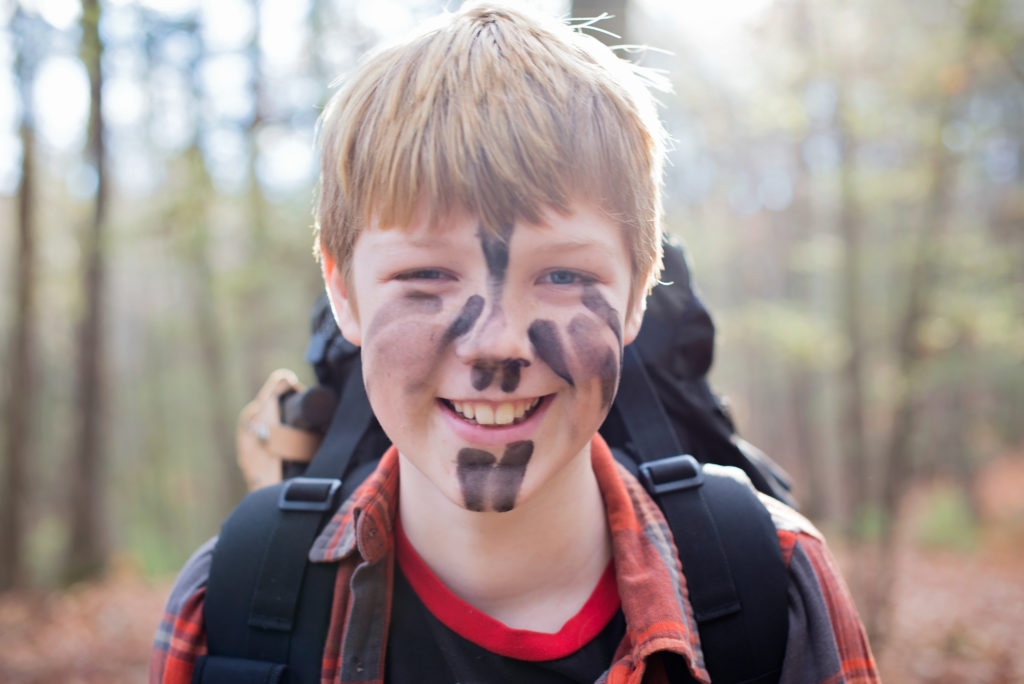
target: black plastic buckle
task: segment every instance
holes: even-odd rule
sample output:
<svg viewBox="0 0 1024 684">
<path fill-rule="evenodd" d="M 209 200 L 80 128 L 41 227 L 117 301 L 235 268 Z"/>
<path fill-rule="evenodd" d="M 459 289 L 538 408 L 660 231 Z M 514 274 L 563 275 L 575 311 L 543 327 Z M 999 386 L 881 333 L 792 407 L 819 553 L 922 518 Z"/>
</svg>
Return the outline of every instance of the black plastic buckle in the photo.
<svg viewBox="0 0 1024 684">
<path fill-rule="evenodd" d="M 705 480 L 701 465 L 692 455 L 684 454 L 639 464 L 640 479 L 650 494 L 655 495 L 701 486 Z"/>
<path fill-rule="evenodd" d="M 281 491 L 278 504 L 280 510 L 307 511 L 325 511 L 334 507 L 336 496 L 342 485 L 341 480 L 332 478 L 318 478 L 296 477 L 287 481 Z"/>
</svg>

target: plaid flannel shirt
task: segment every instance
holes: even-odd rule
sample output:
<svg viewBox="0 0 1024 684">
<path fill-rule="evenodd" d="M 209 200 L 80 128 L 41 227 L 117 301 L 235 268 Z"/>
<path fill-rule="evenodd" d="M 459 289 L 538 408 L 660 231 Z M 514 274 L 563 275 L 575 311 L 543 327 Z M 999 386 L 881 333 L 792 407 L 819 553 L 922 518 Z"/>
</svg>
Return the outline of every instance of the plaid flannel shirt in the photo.
<svg viewBox="0 0 1024 684">
<path fill-rule="evenodd" d="M 657 653 L 669 650 L 682 656 L 696 681 L 710 683 L 701 652 L 696 623 L 687 596 L 686 582 L 669 531 L 660 510 L 638 482 L 617 464 L 600 435 L 592 441 L 592 461 L 607 511 L 619 592 L 627 626 L 626 634 L 600 684 L 653 684 L 667 681 Z M 383 683 L 394 561 L 394 528 L 398 489 L 398 452 L 392 447 L 384 456 L 375 472 L 333 516 L 311 547 L 310 561 L 337 563 L 338 567 L 331 618 L 323 655 L 321 684 Z M 820 534 L 798 513 L 769 497 L 762 497 L 772 516 L 789 576 L 789 637 L 781 681 L 785 684 L 822 684 L 878 682 L 875 664 L 851 597 Z M 182 571 L 157 634 L 150 666 L 150 683 L 187 684 L 191 679 L 195 659 L 207 651 L 202 609 L 213 540 L 198 551 Z"/>
</svg>

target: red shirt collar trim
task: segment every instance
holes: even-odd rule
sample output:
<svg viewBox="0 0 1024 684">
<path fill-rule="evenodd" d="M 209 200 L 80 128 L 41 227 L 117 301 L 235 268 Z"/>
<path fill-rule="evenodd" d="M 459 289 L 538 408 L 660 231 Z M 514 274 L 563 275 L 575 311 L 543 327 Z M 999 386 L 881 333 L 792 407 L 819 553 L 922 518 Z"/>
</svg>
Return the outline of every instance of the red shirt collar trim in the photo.
<svg viewBox="0 0 1024 684">
<path fill-rule="evenodd" d="M 620 602 L 615 575 L 614 562 L 610 562 L 590 597 L 578 613 L 567 621 L 557 633 L 547 633 L 511 628 L 480 611 L 454 594 L 429 568 L 407 539 L 398 520 L 395 522 L 396 557 L 401 570 L 420 599 L 431 613 L 447 627 L 463 638 L 497 654 L 525 661 L 544 661 L 565 657 L 577 651 L 598 636 L 618 611 Z"/>
</svg>

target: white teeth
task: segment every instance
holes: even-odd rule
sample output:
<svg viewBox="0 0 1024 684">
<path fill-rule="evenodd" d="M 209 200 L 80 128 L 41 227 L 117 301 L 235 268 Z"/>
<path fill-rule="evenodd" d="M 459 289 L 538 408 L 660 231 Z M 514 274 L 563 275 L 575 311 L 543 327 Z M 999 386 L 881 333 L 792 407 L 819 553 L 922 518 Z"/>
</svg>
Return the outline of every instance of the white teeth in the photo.
<svg viewBox="0 0 1024 684">
<path fill-rule="evenodd" d="M 515 418 L 515 410 L 512 404 L 507 402 L 499 405 L 495 411 L 494 420 L 497 425 L 508 425 L 512 423 Z"/>
<path fill-rule="evenodd" d="M 480 425 L 492 425 L 505 426 L 519 422 L 540 403 L 540 397 L 529 400 L 521 400 L 513 402 L 504 402 L 496 405 L 485 402 L 457 401 L 453 400 L 450 403 L 455 412 L 466 420 L 473 421 Z"/>
<path fill-rule="evenodd" d="M 495 422 L 495 417 L 493 408 L 489 405 L 485 404 L 478 404 L 475 409 L 475 419 L 478 424 L 483 425 L 493 425 Z"/>
</svg>

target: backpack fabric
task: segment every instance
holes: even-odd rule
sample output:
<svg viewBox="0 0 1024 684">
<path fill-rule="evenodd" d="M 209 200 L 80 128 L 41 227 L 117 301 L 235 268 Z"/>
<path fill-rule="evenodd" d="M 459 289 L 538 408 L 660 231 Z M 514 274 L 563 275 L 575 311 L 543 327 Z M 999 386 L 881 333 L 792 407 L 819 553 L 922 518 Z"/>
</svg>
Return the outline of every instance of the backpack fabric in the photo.
<svg viewBox="0 0 1024 684">
<path fill-rule="evenodd" d="M 778 679 L 787 637 L 787 577 L 771 518 L 750 487 L 730 477 L 705 472 L 700 462 L 740 467 L 758 490 L 792 505 L 788 478 L 774 463 L 736 437 L 732 422 L 705 378 L 713 357 L 714 326 L 708 313 L 693 292 L 683 250 L 666 243 L 663 282 L 648 299 L 648 307 L 638 339 L 625 349 L 619 393 L 600 432 L 620 462 L 638 478 L 665 513 L 683 564 L 708 669 L 715 682 L 772 682 Z M 204 610 L 210 652 L 198 661 L 193 682 L 317 682 L 333 587 L 333 568 L 308 563 L 306 556 L 313 539 L 335 510 L 366 478 L 390 443 L 373 415 L 363 385 L 358 349 L 342 338 L 323 295 L 312 311 L 313 334 L 306 355 L 321 386 L 332 388 L 340 398 L 315 457 L 302 475 L 249 494 L 225 522 L 213 557 Z M 690 681 L 683 666 L 671 681 Z"/>
</svg>

